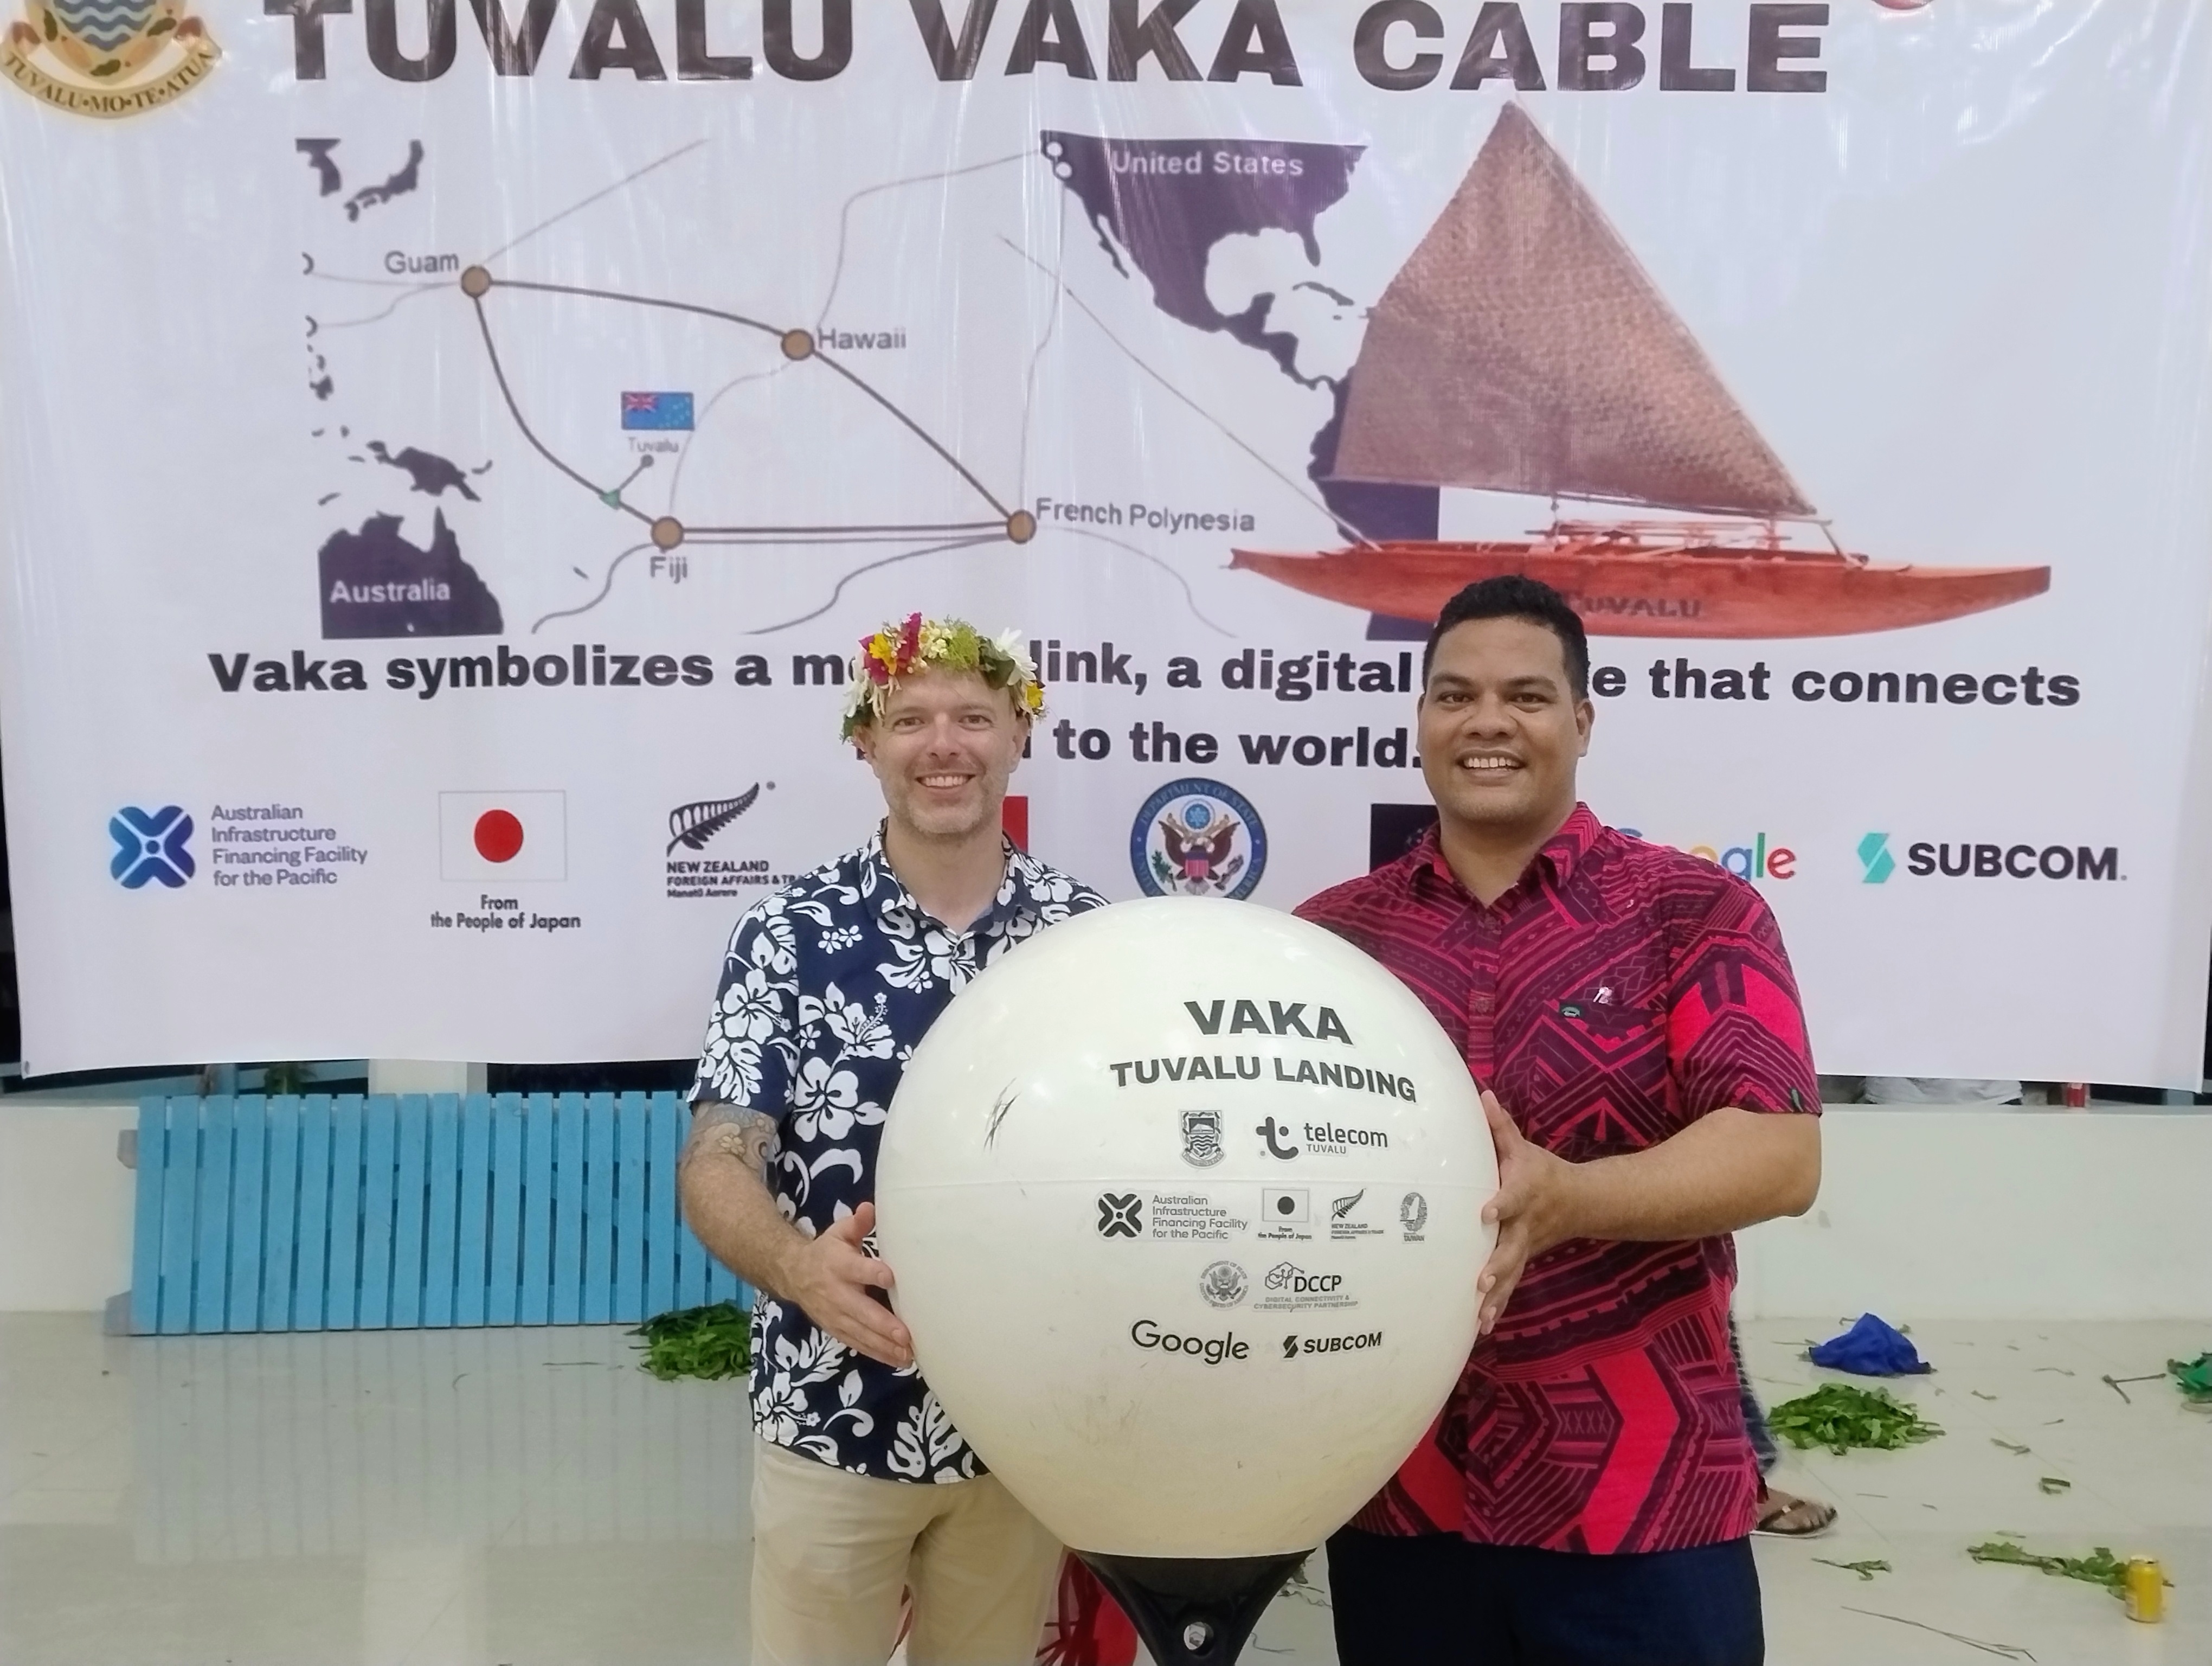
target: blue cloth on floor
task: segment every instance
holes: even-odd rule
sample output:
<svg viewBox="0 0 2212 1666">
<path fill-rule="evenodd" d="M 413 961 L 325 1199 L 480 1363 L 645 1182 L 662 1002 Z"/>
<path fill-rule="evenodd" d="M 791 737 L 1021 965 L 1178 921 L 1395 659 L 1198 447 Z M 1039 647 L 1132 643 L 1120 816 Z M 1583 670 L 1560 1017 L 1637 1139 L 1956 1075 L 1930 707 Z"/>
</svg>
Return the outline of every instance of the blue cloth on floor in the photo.
<svg viewBox="0 0 2212 1666">
<path fill-rule="evenodd" d="M 1844 1334 L 1808 1348 L 1808 1359 L 1819 1366 L 1863 1375 L 1880 1377 L 1928 1373 L 1934 1368 L 1921 1360 L 1911 1341 L 1875 1315 L 1865 1312 Z"/>
</svg>

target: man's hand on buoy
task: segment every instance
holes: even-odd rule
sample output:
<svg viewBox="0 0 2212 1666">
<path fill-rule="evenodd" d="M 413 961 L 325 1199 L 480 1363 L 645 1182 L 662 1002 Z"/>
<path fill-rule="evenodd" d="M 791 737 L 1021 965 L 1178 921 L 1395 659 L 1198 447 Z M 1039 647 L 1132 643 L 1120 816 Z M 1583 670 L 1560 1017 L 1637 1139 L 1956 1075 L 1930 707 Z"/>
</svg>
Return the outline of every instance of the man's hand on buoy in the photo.
<svg viewBox="0 0 2212 1666">
<path fill-rule="evenodd" d="M 1529 1260 L 1578 1232 L 1572 1220 L 1576 1165 L 1525 1140 L 1492 1092 L 1485 1089 L 1481 1097 L 1498 1158 L 1499 1189 L 1483 1210 L 1483 1220 L 1498 1227 L 1497 1242 L 1480 1276 L 1479 1335 L 1492 1332 Z"/>
<path fill-rule="evenodd" d="M 787 1293 L 815 1324 L 848 1348 L 898 1369 L 914 1363 L 910 1334 L 878 1292 L 888 1292 L 896 1280 L 887 1263 L 867 1254 L 862 1244 L 876 1225 L 873 1203 L 863 1202 L 849 1215 L 824 1231 L 798 1253 L 785 1281 Z"/>
</svg>

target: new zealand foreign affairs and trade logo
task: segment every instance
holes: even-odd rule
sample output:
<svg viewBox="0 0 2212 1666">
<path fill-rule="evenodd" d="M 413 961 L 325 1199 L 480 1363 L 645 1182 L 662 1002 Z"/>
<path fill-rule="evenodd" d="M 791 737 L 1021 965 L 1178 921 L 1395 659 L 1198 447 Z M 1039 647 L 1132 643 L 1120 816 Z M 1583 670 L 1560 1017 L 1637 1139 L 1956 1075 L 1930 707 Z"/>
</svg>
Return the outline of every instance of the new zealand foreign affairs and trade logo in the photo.
<svg viewBox="0 0 2212 1666">
<path fill-rule="evenodd" d="M 1147 894 L 1221 897 L 1238 901 L 1249 896 L 1260 882 L 1267 864 L 1267 845 L 1264 825 L 1249 800 L 1224 783 L 1200 778 L 1188 778 L 1169 782 L 1149 797 L 1136 816 L 1131 832 L 1130 855 L 1133 874 Z"/>
<path fill-rule="evenodd" d="M 183 0 L 27 0 L 21 18 L 9 26 L 0 45 L 0 72 L 27 93 L 55 107 L 88 116 L 113 119 L 139 114 L 166 104 L 197 85 L 219 59 L 220 51 L 201 19 L 190 14 Z"/>
<path fill-rule="evenodd" d="M 150 812 L 134 806 L 125 806 L 113 814 L 107 827 L 115 846 L 110 864 L 111 876 L 126 890 L 138 890 L 154 883 L 173 890 L 183 887 L 196 873 L 196 863 L 189 848 L 194 821 L 181 807 L 172 805 Z"/>
</svg>

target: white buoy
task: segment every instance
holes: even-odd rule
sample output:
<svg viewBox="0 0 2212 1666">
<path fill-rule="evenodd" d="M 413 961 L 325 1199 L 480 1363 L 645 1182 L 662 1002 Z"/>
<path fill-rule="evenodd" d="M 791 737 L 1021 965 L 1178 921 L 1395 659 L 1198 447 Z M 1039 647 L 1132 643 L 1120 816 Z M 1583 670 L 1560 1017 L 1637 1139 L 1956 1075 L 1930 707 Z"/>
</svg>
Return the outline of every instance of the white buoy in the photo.
<svg viewBox="0 0 2212 1666">
<path fill-rule="evenodd" d="M 918 1365 L 956 1425 L 1013 1493 L 1071 1547 L 1109 1557 L 1213 1559 L 1289 1556 L 1311 1549 L 1376 1493 L 1431 1424 L 1460 1374 L 1476 1335 L 1476 1276 L 1493 1236 L 1480 1213 L 1497 1186 L 1495 1155 L 1468 1068 L 1420 1002 L 1382 968 L 1332 933 L 1258 904 L 1162 897 L 1123 903 L 1056 926 L 979 977 L 937 1021 L 908 1067 L 884 1127 L 878 1175 L 878 1246 L 897 1277 L 893 1305 L 912 1331 Z"/>
</svg>

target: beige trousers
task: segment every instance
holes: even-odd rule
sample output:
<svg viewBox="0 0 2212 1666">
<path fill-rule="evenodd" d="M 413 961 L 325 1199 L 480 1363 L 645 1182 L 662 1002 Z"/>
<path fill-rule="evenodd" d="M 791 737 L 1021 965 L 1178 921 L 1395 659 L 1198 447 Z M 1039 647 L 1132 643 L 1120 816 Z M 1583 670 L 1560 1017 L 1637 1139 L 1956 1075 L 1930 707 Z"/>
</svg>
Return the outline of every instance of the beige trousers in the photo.
<svg viewBox="0 0 2212 1666">
<path fill-rule="evenodd" d="M 902 1590 L 912 1589 L 915 1612 L 907 1651 L 911 1666 L 1033 1666 L 1062 1554 L 1058 1542 L 991 1475 L 951 1484 L 894 1482 L 848 1473 L 757 1438 L 751 1500 L 756 1540 L 750 1601 L 752 1666 L 884 1666 L 896 1646 Z"/>
</svg>

